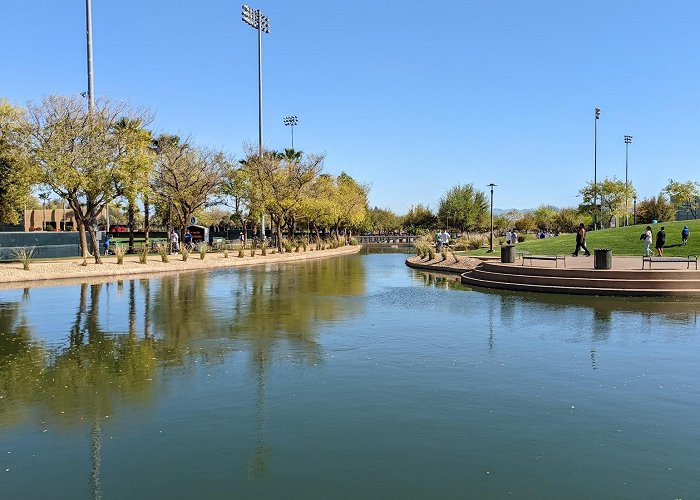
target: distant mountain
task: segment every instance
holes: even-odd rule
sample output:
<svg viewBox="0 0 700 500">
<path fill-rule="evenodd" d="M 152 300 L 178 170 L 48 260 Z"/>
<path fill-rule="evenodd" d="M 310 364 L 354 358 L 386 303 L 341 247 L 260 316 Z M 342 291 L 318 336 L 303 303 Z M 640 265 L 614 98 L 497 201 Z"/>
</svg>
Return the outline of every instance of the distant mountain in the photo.
<svg viewBox="0 0 700 500">
<path fill-rule="evenodd" d="M 533 211 L 533 209 L 520 209 L 512 208 L 506 209 L 494 208 L 493 211 L 495 215 L 501 215 L 505 213 L 510 211 L 514 211 L 525 214 L 525 213 L 529 213 Z"/>
</svg>

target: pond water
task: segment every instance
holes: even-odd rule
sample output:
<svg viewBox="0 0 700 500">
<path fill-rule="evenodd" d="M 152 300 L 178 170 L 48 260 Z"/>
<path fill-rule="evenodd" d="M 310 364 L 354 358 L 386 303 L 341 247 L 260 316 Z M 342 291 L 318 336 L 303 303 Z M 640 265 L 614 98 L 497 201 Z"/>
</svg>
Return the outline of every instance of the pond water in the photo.
<svg viewBox="0 0 700 500">
<path fill-rule="evenodd" d="M 242 270 L 221 270 L 99 284 L 46 287 L 0 291 L 0 489 L 2 498 L 517 498 L 696 498 L 700 489 L 700 377 L 699 302 L 551 296 L 467 289 L 451 279 L 413 271 L 404 265 L 405 256 L 388 252 Z"/>
</svg>

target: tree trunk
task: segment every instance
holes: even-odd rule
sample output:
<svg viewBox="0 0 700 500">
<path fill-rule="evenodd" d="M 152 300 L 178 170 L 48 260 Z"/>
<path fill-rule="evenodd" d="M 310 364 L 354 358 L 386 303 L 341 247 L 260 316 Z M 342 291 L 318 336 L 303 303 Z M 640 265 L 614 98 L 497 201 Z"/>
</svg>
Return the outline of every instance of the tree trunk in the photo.
<svg viewBox="0 0 700 500">
<path fill-rule="evenodd" d="M 96 232 L 93 226 L 90 224 L 88 227 L 88 233 L 93 250 L 94 254 L 95 264 L 102 264 L 100 253 L 99 244 L 97 238 Z"/>
<path fill-rule="evenodd" d="M 149 247 L 149 242 L 150 220 L 150 216 L 149 197 L 144 195 L 144 219 L 145 243 L 144 243 L 147 248 Z"/>
<path fill-rule="evenodd" d="M 316 250 L 320 250 L 320 235 L 318 227 L 315 223 L 312 224 L 316 237 Z"/>
<path fill-rule="evenodd" d="M 129 233 L 128 252 L 133 254 L 134 248 L 134 225 L 135 211 L 133 202 L 130 201 L 128 207 L 128 221 Z"/>
</svg>

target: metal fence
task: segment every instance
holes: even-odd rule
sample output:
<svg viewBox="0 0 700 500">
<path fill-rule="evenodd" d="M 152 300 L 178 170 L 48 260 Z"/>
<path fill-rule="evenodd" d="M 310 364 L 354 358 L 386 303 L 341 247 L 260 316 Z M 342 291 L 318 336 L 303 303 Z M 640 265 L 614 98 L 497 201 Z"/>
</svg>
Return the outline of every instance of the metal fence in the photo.
<svg viewBox="0 0 700 500">
<path fill-rule="evenodd" d="M 17 260 L 17 252 L 23 249 L 29 249 L 33 248 L 33 258 L 49 258 L 76 257 L 80 255 L 79 233 L 75 232 L 8 232 L 4 233 L 0 233 L 0 261 Z"/>
</svg>

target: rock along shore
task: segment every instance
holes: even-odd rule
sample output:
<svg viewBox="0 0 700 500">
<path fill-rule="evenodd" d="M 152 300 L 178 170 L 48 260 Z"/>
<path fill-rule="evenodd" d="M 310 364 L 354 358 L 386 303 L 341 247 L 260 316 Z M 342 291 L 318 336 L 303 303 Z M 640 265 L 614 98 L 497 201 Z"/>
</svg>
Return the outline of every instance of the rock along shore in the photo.
<svg viewBox="0 0 700 500">
<path fill-rule="evenodd" d="M 31 261 L 29 271 L 23 270 L 21 262 L 0 263 L 0 289 L 21 288 L 32 286 L 45 286 L 55 284 L 65 284 L 70 281 L 82 282 L 96 279 L 123 278 L 161 273 L 174 273 L 221 268 L 255 266 L 270 264 L 294 262 L 358 253 L 362 248 L 358 245 L 333 249 L 271 254 L 269 248 L 267 256 L 262 256 L 259 249 L 254 257 L 250 257 L 250 250 L 245 250 L 245 257 L 239 259 L 237 250 L 229 252 L 229 257 L 225 258 L 223 252 L 208 252 L 202 261 L 198 252 L 191 253 L 187 261 L 183 261 L 180 254 L 169 255 L 169 263 L 162 263 L 160 255 L 149 255 L 146 264 L 139 263 L 137 255 L 126 255 L 121 265 L 117 264 L 115 256 L 102 257 L 103 264 L 95 264 L 93 259 L 89 256 L 86 266 L 82 266 L 83 258 L 43 261 Z"/>
</svg>

